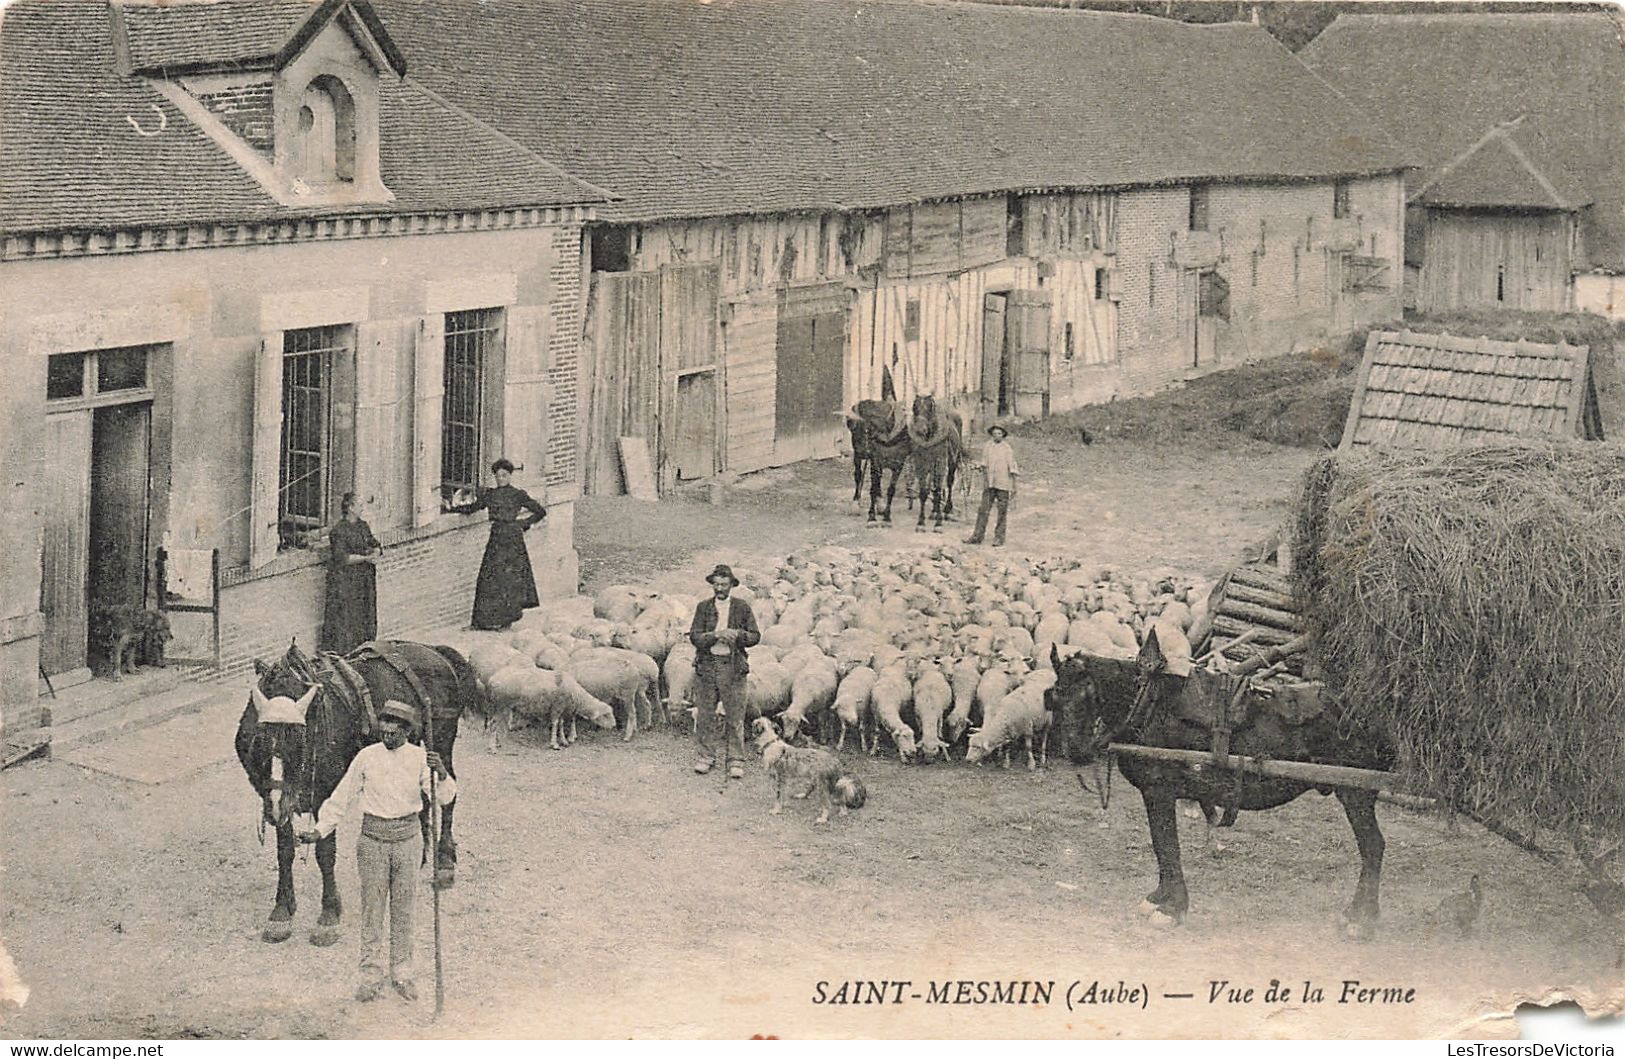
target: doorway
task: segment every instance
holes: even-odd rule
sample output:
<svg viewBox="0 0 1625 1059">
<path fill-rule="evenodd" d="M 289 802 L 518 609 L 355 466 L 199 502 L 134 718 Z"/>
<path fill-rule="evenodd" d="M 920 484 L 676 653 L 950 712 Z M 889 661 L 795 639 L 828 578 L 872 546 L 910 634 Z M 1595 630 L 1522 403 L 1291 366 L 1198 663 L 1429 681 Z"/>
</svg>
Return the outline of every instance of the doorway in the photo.
<svg viewBox="0 0 1625 1059">
<path fill-rule="evenodd" d="M 988 293 L 984 297 L 983 326 L 982 399 L 985 417 L 1008 415 L 1010 408 L 1012 391 L 1006 341 L 1007 293 Z"/>
<path fill-rule="evenodd" d="M 145 608 L 147 597 L 147 569 L 150 484 L 150 405 L 143 403 L 102 407 L 94 410 L 91 451 L 87 579 L 87 605 L 92 621 L 101 608 L 124 605 Z M 102 661 L 100 645 L 93 642 L 88 646 L 92 664 Z"/>
<path fill-rule="evenodd" d="M 684 481 L 708 477 L 718 470 L 716 376 L 715 370 L 708 369 L 680 375 L 678 379 L 672 443 L 672 460 L 677 480 Z"/>
</svg>

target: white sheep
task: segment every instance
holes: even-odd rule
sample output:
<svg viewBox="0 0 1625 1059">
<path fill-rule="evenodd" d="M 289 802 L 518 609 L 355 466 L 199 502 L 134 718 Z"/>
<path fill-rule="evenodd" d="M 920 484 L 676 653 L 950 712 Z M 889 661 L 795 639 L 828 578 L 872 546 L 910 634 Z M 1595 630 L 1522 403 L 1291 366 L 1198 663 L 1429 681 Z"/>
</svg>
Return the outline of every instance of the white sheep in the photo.
<svg viewBox="0 0 1625 1059">
<path fill-rule="evenodd" d="M 923 761 L 928 763 L 947 756 L 947 749 L 942 740 L 943 719 L 953 704 L 953 689 L 940 663 L 922 660 L 913 684 L 913 699 L 915 714 L 920 726 L 919 748 Z"/>
<path fill-rule="evenodd" d="M 995 750 L 1006 747 L 1016 738 L 1021 738 L 1027 753 L 1028 770 L 1032 770 L 1047 760 L 1047 739 L 1051 716 L 1045 705 L 1045 689 L 1053 684 L 1055 674 L 1049 673 L 1049 680 L 1031 679 L 1024 682 L 1001 699 L 991 718 L 985 721 L 983 727 L 972 733 L 966 758 L 967 763 L 977 764 Z M 1035 736 L 1040 739 L 1038 762 L 1034 761 L 1033 744 Z M 1039 669 L 1033 676 L 1047 672 Z"/>
<path fill-rule="evenodd" d="M 835 663 L 820 654 L 816 659 L 806 661 L 792 679 L 790 704 L 780 717 L 784 737 L 788 742 L 796 737 L 802 724 L 817 719 L 833 707 L 839 684 Z"/>
<path fill-rule="evenodd" d="M 880 672 L 871 692 L 872 711 L 875 718 L 892 738 L 903 763 L 910 763 L 916 755 L 915 734 L 902 720 L 902 712 L 912 701 L 912 675 L 914 667 L 909 661 L 899 660 Z M 871 747 L 871 755 L 878 750 L 878 738 Z"/>
<path fill-rule="evenodd" d="M 865 752 L 869 752 L 869 730 L 873 721 L 871 698 L 873 689 L 878 677 L 877 672 L 865 665 L 860 665 L 851 669 L 839 682 L 834 707 L 840 726 L 836 749 L 841 751 L 849 728 L 856 729 L 859 735 L 860 749 Z"/>
</svg>

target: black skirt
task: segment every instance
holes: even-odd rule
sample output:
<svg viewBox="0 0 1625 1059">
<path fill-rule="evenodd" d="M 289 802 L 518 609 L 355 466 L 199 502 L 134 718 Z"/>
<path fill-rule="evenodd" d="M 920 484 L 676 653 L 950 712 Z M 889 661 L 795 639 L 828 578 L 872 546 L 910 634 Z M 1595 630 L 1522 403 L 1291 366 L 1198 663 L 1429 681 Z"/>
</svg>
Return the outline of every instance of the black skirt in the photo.
<svg viewBox="0 0 1625 1059">
<path fill-rule="evenodd" d="M 524 532 L 518 521 L 493 521 L 478 577 L 473 608 L 472 624 L 475 629 L 496 630 L 504 628 L 519 620 L 524 609 L 536 607 L 539 601 L 535 580 L 524 539 Z"/>
</svg>

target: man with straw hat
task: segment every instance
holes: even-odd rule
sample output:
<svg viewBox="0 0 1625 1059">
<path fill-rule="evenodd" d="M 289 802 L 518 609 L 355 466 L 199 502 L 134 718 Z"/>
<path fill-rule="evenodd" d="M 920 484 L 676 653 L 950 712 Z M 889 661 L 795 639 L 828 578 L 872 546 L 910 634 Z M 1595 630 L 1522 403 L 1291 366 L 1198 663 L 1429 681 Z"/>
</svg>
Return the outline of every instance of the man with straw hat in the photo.
<svg viewBox="0 0 1625 1059">
<path fill-rule="evenodd" d="M 747 601 L 730 597 L 739 582 L 728 565 L 717 565 L 707 578 L 713 595 L 697 604 L 689 636 L 696 650 L 695 664 L 696 676 L 691 695 L 696 708 L 695 743 L 697 756 L 695 772 L 707 774 L 716 764 L 718 714 L 722 715 L 726 728 L 723 738 L 729 779 L 743 779 L 745 756 L 743 741 L 746 678 L 749 670 L 746 649 L 760 642 L 760 634 L 752 611 Z"/>
<path fill-rule="evenodd" d="M 1008 430 L 1002 425 L 994 422 L 987 429 L 990 440 L 984 447 L 982 455 L 985 481 L 974 532 L 964 543 L 979 544 L 983 542 L 991 507 L 997 504 L 998 514 L 993 543 L 995 547 L 1004 545 L 1008 507 L 1014 495 L 1019 471 L 1012 446 L 1007 442 Z"/>
<path fill-rule="evenodd" d="M 419 813 L 430 790 L 441 807 L 456 797 L 456 786 L 437 753 L 408 742 L 408 734 L 417 727 L 418 709 L 404 702 L 389 699 L 379 710 L 380 741 L 362 748 L 331 796 L 322 804 L 313 825 L 300 830 L 300 838 L 311 842 L 333 833 L 357 796 L 363 813 L 357 855 L 361 887 L 362 927 L 360 971 L 356 1000 L 371 1001 L 382 995 L 386 979 L 384 956 L 386 921 L 388 929 L 388 979 L 403 998 L 414 1001 L 418 995 L 413 976 L 413 909 L 418 870 L 423 858 Z"/>
</svg>

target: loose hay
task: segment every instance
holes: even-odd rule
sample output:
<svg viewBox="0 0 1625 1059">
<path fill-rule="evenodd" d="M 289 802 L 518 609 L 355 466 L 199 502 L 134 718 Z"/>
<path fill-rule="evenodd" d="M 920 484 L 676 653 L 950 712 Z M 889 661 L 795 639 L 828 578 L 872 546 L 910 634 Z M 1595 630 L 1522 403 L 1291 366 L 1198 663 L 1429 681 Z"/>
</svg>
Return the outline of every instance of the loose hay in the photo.
<svg viewBox="0 0 1625 1059">
<path fill-rule="evenodd" d="M 1594 854 L 1616 852 L 1625 829 L 1625 448 L 1612 444 L 1572 442 L 1474 448 L 1429 455 L 1342 454 L 1324 457 L 1305 475 L 1296 538 L 1297 590 L 1308 603 L 1318 660 L 1330 685 L 1345 694 L 1350 718 L 1393 734 L 1405 776 L 1475 815 L 1525 829 L 1550 828 Z"/>
</svg>

